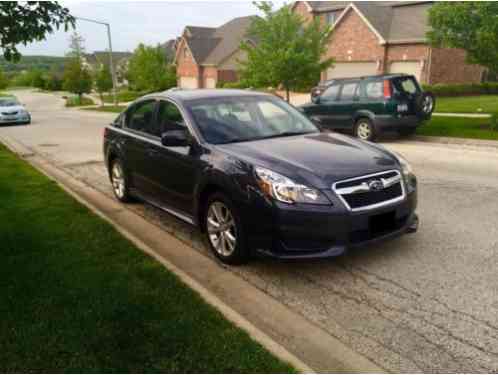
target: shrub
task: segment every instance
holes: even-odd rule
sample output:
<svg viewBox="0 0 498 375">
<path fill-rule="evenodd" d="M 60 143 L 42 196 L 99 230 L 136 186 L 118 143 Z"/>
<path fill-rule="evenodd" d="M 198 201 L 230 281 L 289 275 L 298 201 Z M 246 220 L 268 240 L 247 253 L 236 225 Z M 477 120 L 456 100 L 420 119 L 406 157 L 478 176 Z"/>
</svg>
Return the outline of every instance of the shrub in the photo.
<svg viewBox="0 0 498 375">
<path fill-rule="evenodd" d="M 423 90 L 432 92 L 434 95 L 442 97 L 470 96 L 485 95 L 498 95 L 498 82 L 485 82 L 487 83 L 475 84 L 445 84 L 427 85 L 423 85 Z"/>
<path fill-rule="evenodd" d="M 491 114 L 491 129 L 497 131 L 498 131 L 498 113 L 495 113 Z"/>
<path fill-rule="evenodd" d="M 90 98 L 86 97 L 72 96 L 66 98 L 66 107 L 86 106 L 89 105 L 95 105 L 94 101 Z"/>
</svg>

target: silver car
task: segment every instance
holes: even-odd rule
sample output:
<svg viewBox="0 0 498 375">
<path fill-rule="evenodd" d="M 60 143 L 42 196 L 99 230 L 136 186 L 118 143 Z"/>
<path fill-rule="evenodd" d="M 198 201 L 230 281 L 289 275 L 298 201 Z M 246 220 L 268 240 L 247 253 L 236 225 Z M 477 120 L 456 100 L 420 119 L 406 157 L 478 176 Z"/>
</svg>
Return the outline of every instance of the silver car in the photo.
<svg viewBox="0 0 498 375">
<path fill-rule="evenodd" d="M 0 100 L 0 124 L 31 124 L 31 116 L 24 106 L 19 103 L 16 98 L 6 97 L 2 97 Z"/>
</svg>

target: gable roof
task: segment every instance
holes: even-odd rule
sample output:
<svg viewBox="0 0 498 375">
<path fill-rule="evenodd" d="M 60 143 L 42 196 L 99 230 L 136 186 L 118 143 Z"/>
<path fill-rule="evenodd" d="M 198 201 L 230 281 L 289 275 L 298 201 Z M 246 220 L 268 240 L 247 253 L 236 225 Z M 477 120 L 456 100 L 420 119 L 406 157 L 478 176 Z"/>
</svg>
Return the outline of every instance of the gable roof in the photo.
<svg viewBox="0 0 498 375">
<path fill-rule="evenodd" d="M 218 28 L 189 26 L 186 27 L 183 34 L 183 38 L 191 52 L 196 63 L 200 65 L 216 65 L 220 63 L 235 52 L 239 48 L 241 41 L 248 37 L 247 32 L 255 16 L 247 16 L 233 19 Z"/>
<path fill-rule="evenodd" d="M 378 1 L 374 2 L 364 1 L 342 2 L 344 1 L 305 1 L 311 11 L 316 14 L 333 11 L 344 10 L 336 22 L 338 24 L 350 10 L 356 11 L 378 37 L 381 43 L 392 43 L 412 41 L 413 42 L 424 42 L 426 33 L 429 29 L 428 22 L 428 10 L 432 5 L 433 1 Z"/>
</svg>

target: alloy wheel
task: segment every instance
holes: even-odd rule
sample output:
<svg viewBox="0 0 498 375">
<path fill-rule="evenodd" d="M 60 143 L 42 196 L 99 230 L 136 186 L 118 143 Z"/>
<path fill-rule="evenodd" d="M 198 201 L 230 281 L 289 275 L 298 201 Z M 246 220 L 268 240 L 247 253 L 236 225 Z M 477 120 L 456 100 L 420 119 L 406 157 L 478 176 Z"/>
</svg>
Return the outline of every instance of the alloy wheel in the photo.
<svg viewBox="0 0 498 375">
<path fill-rule="evenodd" d="M 432 97 L 428 96 L 427 95 L 424 99 L 422 107 L 425 114 L 428 114 L 432 113 L 433 107 L 433 101 Z"/>
<path fill-rule="evenodd" d="M 125 183 L 123 171 L 121 166 L 119 162 L 115 162 L 113 165 L 112 170 L 112 185 L 115 193 L 118 198 L 122 199 L 125 195 Z"/>
<path fill-rule="evenodd" d="M 208 207 L 207 222 L 207 231 L 209 240 L 212 246 L 218 254 L 224 257 L 230 256 L 235 250 L 237 243 L 237 233 L 235 220 L 232 214 L 225 204 L 216 200 Z"/>
<path fill-rule="evenodd" d="M 365 122 L 360 122 L 357 127 L 357 135 L 360 139 L 365 140 L 371 139 L 370 138 L 372 134 L 372 130 L 369 123 Z"/>
</svg>

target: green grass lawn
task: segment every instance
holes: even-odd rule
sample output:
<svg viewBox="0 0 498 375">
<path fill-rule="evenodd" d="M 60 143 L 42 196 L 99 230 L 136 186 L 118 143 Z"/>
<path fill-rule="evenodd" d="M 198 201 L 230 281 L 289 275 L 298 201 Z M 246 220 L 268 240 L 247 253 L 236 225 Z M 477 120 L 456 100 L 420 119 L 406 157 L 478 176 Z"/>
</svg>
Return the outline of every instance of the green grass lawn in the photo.
<svg viewBox="0 0 498 375">
<path fill-rule="evenodd" d="M 50 180 L 0 145 L 0 373 L 29 372 L 127 373 L 131 372 L 160 373 L 240 373 L 294 372 L 292 368 L 274 357 L 242 331 L 223 318 L 219 312 L 203 302 L 199 296 L 157 262 L 145 255 L 107 223 L 93 214 Z"/>
<path fill-rule="evenodd" d="M 126 90 L 122 90 L 117 92 L 117 98 L 119 102 L 130 102 L 146 94 L 143 92 L 138 92 Z M 103 96 L 103 98 L 105 103 L 112 103 L 114 102 L 114 98 L 112 94 L 107 94 Z"/>
<path fill-rule="evenodd" d="M 116 113 L 120 113 L 128 107 L 124 106 L 119 106 L 121 105 L 116 106 L 106 105 L 107 106 L 103 106 L 91 108 L 82 108 L 82 110 L 94 111 L 107 112 Z"/>
<path fill-rule="evenodd" d="M 431 120 L 417 129 L 417 134 L 420 135 L 446 137 L 467 138 L 487 140 L 498 140 L 498 130 L 492 130 L 491 125 L 492 120 L 489 118 L 478 119 L 472 118 L 467 118 L 445 117 L 433 116 Z"/>
<path fill-rule="evenodd" d="M 498 95 L 484 95 L 482 96 L 454 97 L 436 97 L 436 105 L 435 112 L 448 113 L 479 113 L 478 109 L 481 109 L 483 113 L 494 113 L 498 112 Z"/>
<path fill-rule="evenodd" d="M 66 107 L 77 107 L 82 106 L 95 105 L 94 101 L 91 98 L 87 97 L 82 97 L 81 99 L 77 96 L 69 96 L 66 100 Z"/>
</svg>

